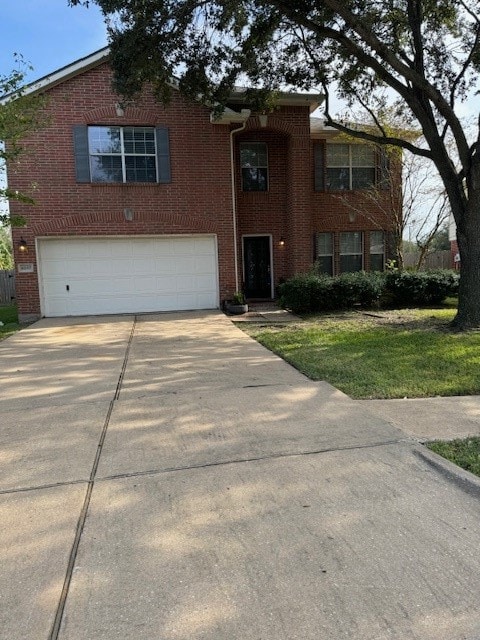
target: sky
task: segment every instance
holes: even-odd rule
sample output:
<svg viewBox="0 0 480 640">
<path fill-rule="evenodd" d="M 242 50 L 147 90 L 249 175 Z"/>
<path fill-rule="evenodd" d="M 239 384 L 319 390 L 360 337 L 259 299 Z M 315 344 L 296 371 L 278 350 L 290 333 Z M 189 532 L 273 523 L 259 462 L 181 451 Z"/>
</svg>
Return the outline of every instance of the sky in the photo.
<svg viewBox="0 0 480 640">
<path fill-rule="evenodd" d="M 27 71 L 25 82 L 32 82 L 96 51 L 107 45 L 106 29 L 102 15 L 97 6 L 91 3 L 88 8 L 79 6 L 69 7 L 68 0 L 0 0 L 0 76 L 7 75 L 15 68 L 14 53 L 21 54 L 25 60 L 34 69 Z M 462 116 L 478 116 L 478 95 L 463 105 L 458 105 L 458 113 Z M 6 207 L 0 201 L 0 210 Z"/>
<path fill-rule="evenodd" d="M 0 76 L 7 76 L 16 66 L 14 54 L 21 54 L 32 70 L 26 69 L 25 83 L 31 82 L 96 51 L 107 45 L 106 29 L 102 15 L 97 6 L 92 4 L 88 7 L 68 7 L 68 0 L 0 0 Z M 0 202 L 0 213 L 6 212 L 8 205 L 4 202 Z M 5 177 L 4 172 L 0 170 L 0 182 L 4 185 Z"/>
<path fill-rule="evenodd" d="M 106 31 L 102 15 L 97 6 L 90 3 L 89 7 L 68 7 L 68 0 L 0 0 L 0 75 L 6 75 L 15 67 L 14 53 L 21 54 L 33 69 L 27 73 L 26 82 L 33 81 L 83 57 L 107 45 Z"/>
</svg>

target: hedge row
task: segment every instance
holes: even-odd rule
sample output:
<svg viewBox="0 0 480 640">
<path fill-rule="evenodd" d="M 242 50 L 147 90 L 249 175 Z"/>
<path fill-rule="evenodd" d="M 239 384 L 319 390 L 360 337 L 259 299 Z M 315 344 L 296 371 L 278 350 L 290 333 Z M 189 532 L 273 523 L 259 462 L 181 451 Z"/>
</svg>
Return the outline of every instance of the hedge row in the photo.
<svg viewBox="0 0 480 640">
<path fill-rule="evenodd" d="M 427 306 L 440 303 L 448 296 L 455 295 L 458 291 L 458 275 L 449 269 L 420 272 L 399 271 L 385 272 L 363 272 L 347 273 L 334 277 L 312 273 L 297 275 L 279 286 L 280 304 L 296 313 L 309 313 L 347 309 L 359 306 L 366 308 L 378 306 L 391 307 Z"/>
</svg>

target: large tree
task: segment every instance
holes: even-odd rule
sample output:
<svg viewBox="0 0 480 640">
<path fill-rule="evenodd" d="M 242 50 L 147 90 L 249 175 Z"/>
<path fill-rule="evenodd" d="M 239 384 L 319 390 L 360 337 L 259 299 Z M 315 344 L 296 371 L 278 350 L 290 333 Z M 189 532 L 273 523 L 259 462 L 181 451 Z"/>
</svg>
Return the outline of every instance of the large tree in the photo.
<svg viewBox="0 0 480 640">
<path fill-rule="evenodd" d="M 152 82 L 162 98 L 168 98 L 172 76 L 178 78 L 180 90 L 191 96 L 221 105 L 225 103 L 233 84 L 240 83 L 271 90 L 288 87 L 311 90 L 316 84 L 326 92 L 326 122 L 343 132 L 381 144 L 396 145 L 433 160 L 441 177 L 456 224 L 462 267 L 458 312 L 455 321 L 457 328 L 480 327 L 480 140 L 478 127 L 470 137 L 459 116 L 458 105 L 477 88 L 480 68 L 480 0 L 115 0 L 95 0 L 108 20 L 116 87 L 121 94 L 130 97 L 146 82 Z M 379 106 L 394 102 L 399 114 L 421 129 L 428 146 L 425 150 L 401 136 L 389 136 L 379 121 L 375 133 L 362 132 L 335 118 L 329 111 L 329 93 L 333 90 L 351 106 L 360 105 L 374 116 Z M 72 5 L 86 0 L 71 0 Z M 453 148 L 446 142 L 454 140 Z"/>
</svg>

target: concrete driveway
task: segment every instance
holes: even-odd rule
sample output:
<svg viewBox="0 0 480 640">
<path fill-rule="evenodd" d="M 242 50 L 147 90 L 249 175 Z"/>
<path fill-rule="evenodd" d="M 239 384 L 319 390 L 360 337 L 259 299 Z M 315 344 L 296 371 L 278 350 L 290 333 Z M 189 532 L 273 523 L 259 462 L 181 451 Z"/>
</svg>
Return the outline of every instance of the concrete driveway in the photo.
<svg viewBox="0 0 480 640">
<path fill-rule="evenodd" d="M 440 466 L 402 431 L 329 385 L 312 382 L 246 336 L 219 312 L 192 313 L 41 321 L 0 344 L 1 427 L 0 506 L 0 637 L 10 640 L 330 640 L 348 639 L 476 640 L 480 639 L 480 483 Z"/>
</svg>

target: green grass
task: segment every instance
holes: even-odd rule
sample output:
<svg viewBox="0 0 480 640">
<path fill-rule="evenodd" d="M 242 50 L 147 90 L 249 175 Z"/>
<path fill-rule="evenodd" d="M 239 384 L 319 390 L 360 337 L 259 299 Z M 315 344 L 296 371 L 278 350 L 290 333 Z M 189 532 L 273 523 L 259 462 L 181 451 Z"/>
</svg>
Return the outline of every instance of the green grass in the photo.
<svg viewBox="0 0 480 640">
<path fill-rule="evenodd" d="M 467 395 L 480 393 L 480 332 L 454 333 L 448 331 L 448 324 L 455 314 L 455 308 L 390 311 L 369 315 L 352 312 L 334 316 L 311 316 L 296 324 L 277 327 L 242 325 L 245 330 L 262 344 L 279 355 L 313 380 L 325 380 L 354 398 L 390 398 Z"/>
<path fill-rule="evenodd" d="M 1 340 L 15 332 L 19 330 L 20 326 L 18 322 L 18 317 L 16 305 L 0 305 L 0 322 L 3 323 L 3 326 L 0 325 L 0 340 Z"/>
<path fill-rule="evenodd" d="M 466 470 L 480 476 L 480 437 L 469 437 L 471 438 L 461 439 L 446 442 L 440 441 L 435 441 L 427 443 L 427 447 L 438 454 Z"/>
</svg>

